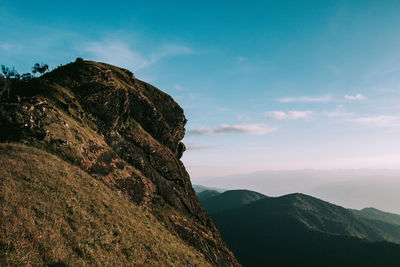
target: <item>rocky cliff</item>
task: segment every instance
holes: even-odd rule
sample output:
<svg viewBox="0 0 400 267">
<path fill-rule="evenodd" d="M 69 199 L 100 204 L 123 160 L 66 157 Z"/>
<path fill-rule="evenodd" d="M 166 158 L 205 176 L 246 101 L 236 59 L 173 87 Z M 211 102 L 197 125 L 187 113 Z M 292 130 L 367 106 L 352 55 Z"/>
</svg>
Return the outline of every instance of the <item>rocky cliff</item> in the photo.
<svg viewBox="0 0 400 267">
<path fill-rule="evenodd" d="M 3 94 L 0 105 L 0 142 L 20 143 L 46 151 L 79 168 L 92 177 L 100 181 L 115 192 L 123 194 L 134 203 L 150 212 L 171 232 L 203 255 L 207 261 L 214 265 L 225 266 L 238 266 L 236 259 L 226 246 L 218 230 L 201 206 L 192 187 L 188 173 L 180 160 L 185 147 L 181 141 L 184 136 L 186 119 L 182 109 L 171 97 L 153 86 L 137 79 L 130 71 L 102 63 L 78 60 L 28 82 L 13 81 L 9 95 Z"/>
</svg>

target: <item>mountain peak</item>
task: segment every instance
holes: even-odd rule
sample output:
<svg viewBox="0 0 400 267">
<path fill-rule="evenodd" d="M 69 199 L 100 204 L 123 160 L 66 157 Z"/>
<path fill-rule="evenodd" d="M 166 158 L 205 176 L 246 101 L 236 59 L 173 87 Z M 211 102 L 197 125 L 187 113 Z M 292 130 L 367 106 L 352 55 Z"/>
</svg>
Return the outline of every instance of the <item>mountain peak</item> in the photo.
<svg viewBox="0 0 400 267">
<path fill-rule="evenodd" d="M 229 190 L 224 192 L 204 199 L 204 200 L 200 199 L 204 208 L 210 213 L 217 213 L 221 212 L 242 206 L 263 198 L 268 197 L 258 192 L 247 190 Z"/>
<path fill-rule="evenodd" d="M 10 94 L 4 94 L 0 103 L 0 141 L 21 143 L 38 148 L 54 155 L 66 162 L 75 165 L 92 177 L 102 182 L 116 192 L 124 194 L 133 202 L 151 211 L 169 230 L 203 254 L 210 263 L 221 265 L 237 265 L 237 261 L 225 245 L 219 232 L 200 204 L 191 185 L 190 178 L 180 158 L 186 147 L 181 141 L 184 136 L 186 119 L 182 108 L 167 94 L 147 83 L 135 78 L 130 71 L 107 64 L 79 59 L 74 62 L 60 67 L 40 77 L 27 81 L 11 80 Z"/>
</svg>

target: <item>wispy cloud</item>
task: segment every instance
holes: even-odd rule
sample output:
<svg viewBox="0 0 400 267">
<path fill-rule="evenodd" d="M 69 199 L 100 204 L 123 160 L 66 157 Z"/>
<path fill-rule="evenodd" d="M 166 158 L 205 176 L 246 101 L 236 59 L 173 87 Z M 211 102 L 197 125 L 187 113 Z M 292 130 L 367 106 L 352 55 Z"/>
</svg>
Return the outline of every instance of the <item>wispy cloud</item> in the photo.
<svg viewBox="0 0 400 267">
<path fill-rule="evenodd" d="M 211 135 L 218 134 L 233 133 L 248 134 L 263 135 L 272 132 L 276 131 L 278 129 L 269 127 L 267 125 L 261 124 L 241 124 L 233 125 L 227 124 L 223 124 L 217 127 L 208 127 L 192 128 L 188 130 L 188 135 Z"/>
<path fill-rule="evenodd" d="M 84 45 L 82 51 L 97 61 L 104 61 L 108 63 L 133 69 L 135 71 L 148 67 L 165 58 L 175 56 L 192 54 L 194 51 L 187 47 L 173 44 L 166 44 L 161 46 L 152 53 L 146 55 L 136 50 L 125 41 L 115 40 L 106 40 L 99 42 L 89 42 Z"/>
<path fill-rule="evenodd" d="M 326 115 L 329 117 L 349 117 L 354 115 L 354 113 L 352 112 L 348 112 L 342 111 L 336 110 L 338 111 L 331 111 L 326 112 Z"/>
<path fill-rule="evenodd" d="M 0 43 L 0 49 L 6 51 L 7 51 L 13 48 L 14 47 L 10 44 L 5 42 L 4 43 Z"/>
<path fill-rule="evenodd" d="M 376 116 L 369 116 L 356 118 L 351 121 L 365 125 L 379 127 L 387 127 L 399 125 L 400 121 L 400 117 L 399 116 L 385 115 L 380 115 Z"/>
<path fill-rule="evenodd" d="M 205 144 L 191 143 L 185 143 L 186 149 L 189 150 L 204 150 L 217 148 L 221 147 L 225 147 L 227 145 L 209 145 Z"/>
<path fill-rule="evenodd" d="M 239 121 L 251 121 L 252 119 L 252 117 L 248 115 L 238 115 L 236 119 Z"/>
<path fill-rule="evenodd" d="M 309 103 L 328 102 L 332 100 L 332 97 L 329 95 L 325 95 L 327 96 L 308 97 L 308 96 L 295 97 L 281 98 L 277 100 L 282 103 L 300 102 Z"/>
<path fill-rule="evenodd" d="M 289 119 L 293 120 L 300 119 L 304 119 L 308 117 L 313 114 L 313 112 L 308 110 L 304 111 L 290 111 L 286 112 L 280 111 L 271 111 L 264 113 L 265 117 L 277 119 L 282 120 Z"/>
<path fill-rule="evenodd" d="M 179 84 L 174 84 L 173 88 L 178 91 L 180 91 L 184 90 L 184 87 Z"/>
<path fill-rule="evenodd" d="M 346 95 L 343 97 L 347 100 L 361 100 L 365 99 L 365 96 L 361 94 L 358 94 L 354 95 Z"/>
<path fill-rule="evenodd" d="M 175 100 L 180 100 L 184 99 L 184 96 L 180 95 L 171 95 L 171 97 Z"/>
<path fill-rule="evenodd" d="M 247 57 L 239 56 L 235 58 L 238 62 L 241 62 L 246 61 L 249 59 Z"/>
<path fill-rule="evenodd" d="M 354 116 L 354 113 L 352 112 L 348 112 L 344 109 L 343 105 L 339 105 L 335 110 L 331 111 L 326 111 L 325 114 L 329 117 L 349 117 Z"/>
</svg>

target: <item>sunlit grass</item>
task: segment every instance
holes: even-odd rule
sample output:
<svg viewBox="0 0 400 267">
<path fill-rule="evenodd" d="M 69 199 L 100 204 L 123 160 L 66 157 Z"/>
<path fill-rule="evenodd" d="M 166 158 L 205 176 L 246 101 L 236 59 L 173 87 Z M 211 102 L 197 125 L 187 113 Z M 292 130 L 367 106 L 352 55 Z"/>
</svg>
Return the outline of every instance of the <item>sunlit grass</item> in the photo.
<svg viewBox="0 0 400 267">
<path fill-rule="evenodd" d="M 27 146 L 11 144 L 0 144 L 0 265 L 33 265 L 54 264 L 74 266 L 97 265 L 115 266 L 136 265 L 159 266 L 184 266 L 190 264 L 201 266 L 207 265 L 202 255 L 186 245 L 179 239 L 167 231 L 165 227 L 146 210 L 137 206 L 100 182 L 94 179 L 78 168 L 69 164 L 46 152 Z"/>
</svg>

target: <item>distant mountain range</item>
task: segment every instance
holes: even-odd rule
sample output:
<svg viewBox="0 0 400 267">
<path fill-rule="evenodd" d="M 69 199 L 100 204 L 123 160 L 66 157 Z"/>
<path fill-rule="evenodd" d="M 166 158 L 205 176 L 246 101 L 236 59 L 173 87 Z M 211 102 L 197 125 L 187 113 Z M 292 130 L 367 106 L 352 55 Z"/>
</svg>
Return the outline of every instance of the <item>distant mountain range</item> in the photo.
<svg viewBox="0 0 400 267">
<path fill-rule="evenodd" d="M 223 188 L 230 190 L 239 188 L 256 191 L 271 196 L 279 196 L 299 192 L 319 198 L 345 207 L 359 209 L 367 207 L 372 207 L 400 214 L 400 194 L 397 192 L 400 187 L 400 170 L 370 169 L 347 169 L 325 170 L 302 169 L 302 170 L 263 171 L 251 173 L 241 174 L 218 177 L 191 177 L 192 182 L 196 184 L 201 184 L 218 188 Z"/>
<path fill-rule="evenodd" d="M 350 210 L 304 194 L 291 194 L 278 197 L 269 197 L 257 192 L 246 190 L 229 190 L 221 193 L 214 190 L 204 190 L 198 194 L 200 202 L 218 226 L 228 246 L 235 254 L 240 262 L 245 266 L 400 266 L 400 215 L 393 214 L 370 208 L 359 210 Z"/>
</svg>

